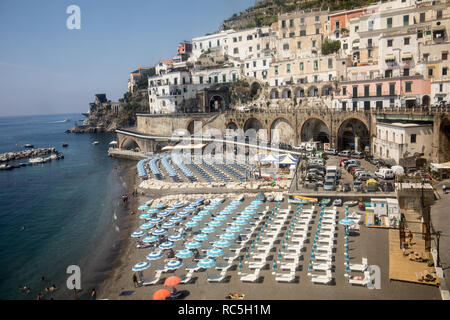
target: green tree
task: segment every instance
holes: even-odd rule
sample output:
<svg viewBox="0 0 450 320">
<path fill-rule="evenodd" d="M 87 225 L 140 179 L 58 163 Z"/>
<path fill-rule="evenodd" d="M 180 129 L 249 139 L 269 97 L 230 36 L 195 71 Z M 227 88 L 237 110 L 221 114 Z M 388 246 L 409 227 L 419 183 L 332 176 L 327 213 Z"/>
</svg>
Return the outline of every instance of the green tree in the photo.
<svg viewBox="0 0 450 320">
<path fill-rule="evenodd" d="M 322 44 L 321 50 L 323 55 L 326 55 L 338 52 L 341 47 L 341 44 L 339 40 L 331 40 L 328 38 L 326 38 L 324 42 Z"/>
</svg>

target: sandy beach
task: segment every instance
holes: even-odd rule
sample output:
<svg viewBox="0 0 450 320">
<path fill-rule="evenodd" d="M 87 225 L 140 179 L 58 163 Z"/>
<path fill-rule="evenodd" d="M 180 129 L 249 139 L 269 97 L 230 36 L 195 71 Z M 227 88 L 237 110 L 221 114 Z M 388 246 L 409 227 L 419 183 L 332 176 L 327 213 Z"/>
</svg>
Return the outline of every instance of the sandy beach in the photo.
<svg viewBox="0 0 450 320">
<path fill-rule="evenodd" d="M 389 255 L 388 248 L 388 230 L 366 228 L 362 226 L 360 233 L 350 238 L 351 258 L 355 263 L 360 263 L 362 257 L 368 257 L 370 263 L 381 267 L 381 290 L 370 290 L 364 287 L 350 285 L 344 276 L 343 240 L 345 231 L 341 228 L 337 231 L 334 278 L 335 282 L 331 285 L 313 284 L 307 275 L 307 266 L 311 249 L 311 242 L 306 244 L 296 275 L 296 280 L 292 283 L 277 283 L 272 273 L 272 258 L 267 259 L 267 266 L 261 272 L 262 278 L 256 283 L 242 283 L 237 274 L 237 260 L 232 268 L 228 271 L 226 280 L 221 283 L 210 283 L 206 280 L 207 272 L 196 272 L 192 283 L 177 286 L 177 290 L 184 290 L 187 294 L 184 300 L 223 300 L 228 292 L 236 292 L 245 294 L 245 299 L 254 300 L 275 299 L 273 300 L 347 299 L 440 299 L 439 289 L 435 287 L 388 280 L 388 272 Z M 149 249 L 136 249 L 136 239 L 129 237 L 141 224 L 137 207 L 152 199 L 162 197 L 174 199 L 180 195 L 170 195 L 168 191 L 152 192 L 140 190 L 137 198 L 129 197 L 128 212 L 135 211 L 135 215 L 129 215 L 127 225 L 121 229 L 122 246 L 118 257 L 112 266 L 109 277 L 101 286 L 98 292 L 98 299 L 104 299 L 151 300 L 154 292 L 159 289 L 164 288 L 163 278 L 173 275 L 183 277 L 186 273 L 183 267 L 162 277 L 162 281 L 157 285 L 134 288 L 132 278 L 134 273 L 131 269 L 133 265 L 140 261 L 146 261 L 145 256 L 149 253 Z M 130 194 L 139 183 L 135 169 L 131 166 L 126 173 L 127 188 Z M 162 261 L 152 261 L 152 266 L 143 272 L 145 278 L 154 276 L 154 266 L 163 262 Z M 246 193 L 243 206 L 247 205 L 254 199 L 255 193 Z M 184 196 L 186 200 L 194 199 L 198 197 L 195 193 Z M 339 218 L 343 218 L 345 214 L 343 208 L 339 208 Z M 289 205 L 285 199 L 280 208 L 285 210 Z M 220 209 L 229 204 L 229 199 L 216 209 Z M 220 272 L 212 268 L 207 271 L 212 274 Z M 269 204 L 271 208 L 274 203 L 263 203 L 264 208 Z M 310 228 L 312 233 L 315 227 L 313 223 Z M 219 196 L 210 194 L 210 199 Z M 230 198 L 238 195 L 230 193 Z M 209 194 L 201 194 L 208 198 Z M 244 272 L 250 271 L 244 268 Z"/>
</svg>

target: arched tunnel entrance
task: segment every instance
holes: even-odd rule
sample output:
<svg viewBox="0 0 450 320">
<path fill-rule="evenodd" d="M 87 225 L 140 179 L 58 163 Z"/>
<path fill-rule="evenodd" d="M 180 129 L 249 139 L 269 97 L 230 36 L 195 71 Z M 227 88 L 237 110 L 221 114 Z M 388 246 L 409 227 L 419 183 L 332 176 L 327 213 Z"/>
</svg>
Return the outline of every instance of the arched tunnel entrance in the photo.
<svg viewBox="0 0 450 320">
<path fill-rule="evenodd" d="M 306 120 L 301 129 L 301 141 L 304 142 L 319 141 L 323 143 L 330 143 L 330 133 L 329 129 L 326 124 L 322 120 L 315 118 L 311 118 Z"/>
<path fill-rule="evenodd" d="M 439 135 L 439 162 L 446 162 L 450 161 L 450 119 L 448 118 L 444 120 L 443 120 L 440 126 Z"/>
<path fill-rule="evenodd" d="M 367 146 L 370 149 L 370 137 L 369 130 L 365 124 L 360 120 L 355 118 L 351 118 L 344 121 L 341 125 L 338 130 L 338 150 L 349 150 L 364 151 Z"/>
<path fill-rule="evenodd" d="M 294 140 L 294 131 L 291 125 L 287 120 L 283 118 L 279 118 L 274 121 L 270 129 L 271 140 L 274 140 L 276 136 L 277 138 L 279 143 L 282 143 L 290 145 L 294 145 L 295 141 Z"/>
<path fill-rule="evenodd" d="M 132 138 L 125 138 L 122 143 L 120 148 L 124 150 L 136 150 L 141 151 L 141 148 L 137 142 Z"/>
</svg>

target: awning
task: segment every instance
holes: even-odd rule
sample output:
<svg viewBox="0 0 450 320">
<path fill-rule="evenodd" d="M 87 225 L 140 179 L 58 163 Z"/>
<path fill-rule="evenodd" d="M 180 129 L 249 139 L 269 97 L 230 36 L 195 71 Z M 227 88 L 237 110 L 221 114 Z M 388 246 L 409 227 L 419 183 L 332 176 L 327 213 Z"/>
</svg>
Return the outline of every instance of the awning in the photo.
<svg viewBox="0 0 450 320">
<path fill-rule="evenodd" d="M 412 59 L 412 54 L 410 53 L 403 53 L 402 56 L 402 60 L 405 60 Z"/>
<path fill-rule="evenodd" d="M 395 56 L 393 54 L 389 54 L 385 56 L 385 61 L 391 61 L 395 60 Z"/>
</svg>

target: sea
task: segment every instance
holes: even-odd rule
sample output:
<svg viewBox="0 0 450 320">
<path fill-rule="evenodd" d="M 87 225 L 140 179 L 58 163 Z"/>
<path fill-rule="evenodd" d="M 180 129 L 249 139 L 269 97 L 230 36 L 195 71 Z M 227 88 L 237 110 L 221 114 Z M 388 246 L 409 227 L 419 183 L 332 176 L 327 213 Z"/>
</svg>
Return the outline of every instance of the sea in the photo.
<svg viewBox="0 0 450 320">
<path fill-rule="evenodd" d="M 23 144 L 32 144 L 35 148 L 44 147 L 54 147 L 64 155 L 64 159 L 17 168 L 9 171 L 0 170 L 0 299 L 37 299 L 38 293 L 45 299 L 88 299 L 91 293 L 106 278 L 117 255 L 121 244 L 120 237 L 121 225 L 126 214 L 121 198 L 126 192 L 124 169 L 129 163 L 108 157 L 107 150 L 111 141 L 116 139 L 114 134 L 106 133 L 78 134 L 68 134 L 64 132 L 84 118 L 81 114 L 59 114 L 34 116 L 0 117 L 0 153 L 24 150 Z M 81 284 L 81 290 L 75 293 L 67 287 L 67 280 L 73 273 L 71 265 L 79 267 Z M 56 291 L 52 292 L 45 289 L 53 285 L 57 287 Z M 68 148 L 61 147 L 64 142 L 68 143 Z M 20 285 L 29 290 L 19 290 Z M 98 145 L 93 145 L 93 141 L 98 141 Z M 26 158 L 18 162 L 27 162 Z"/>
</svg>

